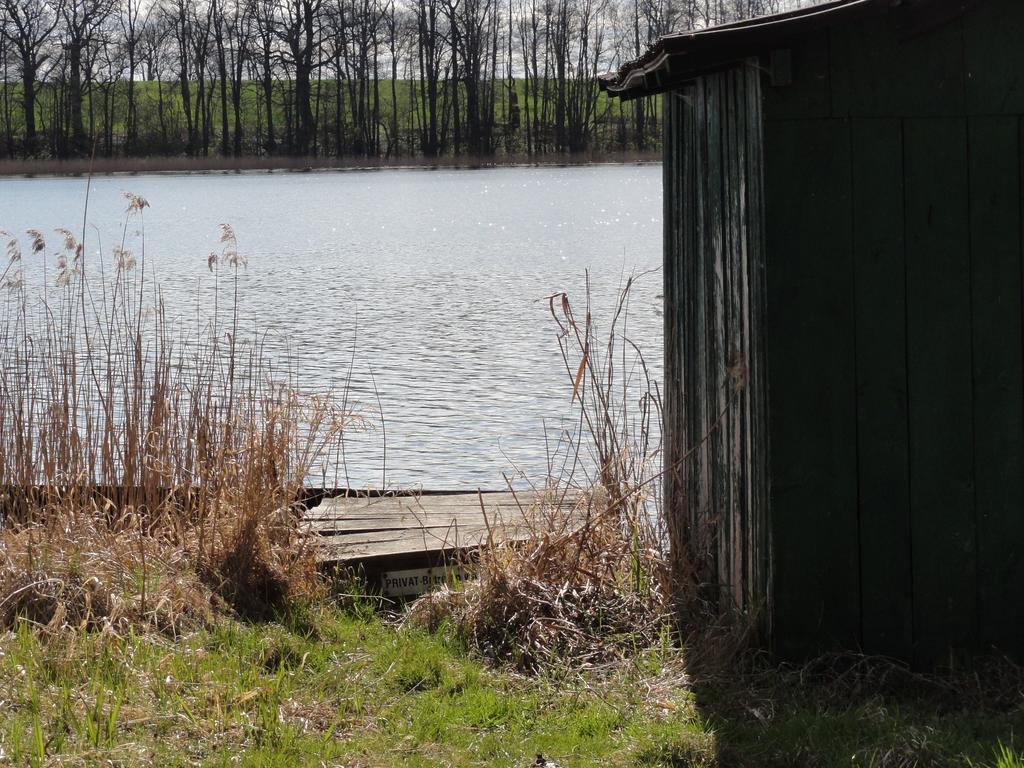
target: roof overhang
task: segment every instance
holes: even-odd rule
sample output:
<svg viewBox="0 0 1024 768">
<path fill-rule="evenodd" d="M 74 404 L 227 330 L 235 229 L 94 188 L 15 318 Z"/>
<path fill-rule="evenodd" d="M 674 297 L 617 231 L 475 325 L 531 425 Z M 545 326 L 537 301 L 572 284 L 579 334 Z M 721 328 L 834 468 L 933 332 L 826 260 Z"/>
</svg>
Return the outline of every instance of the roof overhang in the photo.
<svg viewBox="0 0 1024 768">
<path fill-rule="evenodd" d="M 727 25 L 664 36 L 639 58 L 626 64 L 617 72 L 598 76 L 600 88 L 611 95 L 627 99 L 661 93 L 701 75 L 729 67 L 744 59 L 768 53 L 803 37 L 827 28 L 875 16 L 891 15 L 903 33 L 910 36 L 950 21 L 983 0 L 833 0 L 822 4 L 786 13 L 761 17 Z"/>
</svg>

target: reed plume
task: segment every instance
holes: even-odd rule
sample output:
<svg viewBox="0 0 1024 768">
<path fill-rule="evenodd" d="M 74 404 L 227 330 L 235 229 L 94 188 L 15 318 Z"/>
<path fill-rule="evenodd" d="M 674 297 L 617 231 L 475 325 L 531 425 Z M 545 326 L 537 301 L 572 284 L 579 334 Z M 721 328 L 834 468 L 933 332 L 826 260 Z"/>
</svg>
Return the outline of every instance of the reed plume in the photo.
<svg viewBox="0 0 1024 768">
<path fill-rule="evenodd" d="M 178 626 L 164 615 L 171 604 L 225 606 L 247 613 L 265 612 L 318 588 L 312 545 L 300 535 L 295 504 L 312 469 L 332 455 L 349 420 L 332 399 L 302 397 L 290 368 L 267 360 L 260 337 L 242 338 L 239 329 L 239 273 L 247 266 L 232 228 L 221 228 L 222 253 L 208 263 L 216 278 L 216 303 L 206 324 L 190 331 L 170 314 L 147 269 L 144 234 L 131 238 L 128 232 L 144 232 L 145 198 L 127 194 L 124 236 L 109 254 L 94 257 L 70 229 L 58 229 L 52 246 L 40 230 L 28 230 L 26 245 L 5 231 L 7 262 L 0 277 L 0 628 L 22 614 L 43 625 L 122 619 Z M 109 586 L 116 573 L 138 585 L 131 589 Z M 96 594 L 120 596 L 120 609 Z M 182 608 L 186 616 L 202 616 L 203 611 Z"/>
</svg>

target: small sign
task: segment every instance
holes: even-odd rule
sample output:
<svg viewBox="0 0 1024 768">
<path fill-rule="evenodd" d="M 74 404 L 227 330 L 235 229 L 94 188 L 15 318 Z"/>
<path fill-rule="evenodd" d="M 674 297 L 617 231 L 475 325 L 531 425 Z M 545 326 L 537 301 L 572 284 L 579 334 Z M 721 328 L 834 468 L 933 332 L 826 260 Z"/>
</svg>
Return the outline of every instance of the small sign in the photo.
<svg viewBox="0 0 1024 768">
<path fill-rule="evenodd" d="M 450 584 L 458 580 L 464 580 L 469 575 L 460 569 L 439 567 L 389 571 L 381 574 L 381 587 L 383 596 L 396 597 L 419 595 L 445 584 Z"/>
</svg>

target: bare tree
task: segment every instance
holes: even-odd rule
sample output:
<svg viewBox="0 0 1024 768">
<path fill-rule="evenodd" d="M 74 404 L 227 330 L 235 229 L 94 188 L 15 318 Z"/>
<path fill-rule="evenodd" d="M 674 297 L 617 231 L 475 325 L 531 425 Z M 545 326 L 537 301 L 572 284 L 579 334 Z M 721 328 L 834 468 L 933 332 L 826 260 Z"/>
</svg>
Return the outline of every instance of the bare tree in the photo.
<svg viewBox="0 0 1024 768">
<path fill-rule="evenodd" d="M 423 153 L 430 158 L 440 155 L 439 114 L 439 97 L 442 63 L 445 53 L 443 33 L 441 26 L 441 8 L 439 0 L 416 0 L 419 67 L 421 84 L 422 132 L 421 144 Z"/>
<path fill-rule="evenodd" d="M 249 6 L 235 0 L 231 0 L 230 13 L 226 26 L 228 43 L 227 52 L 227 59 L 231 80 L 231 99 L 234 118 L 233 152 L 236 157 L 242 156 L 244 129 L 242 106 L 242 97 L 245 85 L 245 69 L 251 53 L 250 48 L 253 37 L 253 20 L 249 12 Z"/>
<path fill-rule="evenodd" d="M 129 155 L 134 152 L 138 131 L 138 110 L 136 100 L 136 82 L 140 61 L 139 53 L 144 31 L 147 25 L 151 6 L 144 5 L 144 0 L 121 0 L 120 11 L 118 18 L 126 67 L 126 85 L 125 150 Z"/>
<path fill-rule="evenodd" d="M 83 119 L 84 91 L 91 80 L 92 72 L 86 59 L 92 58 L 94 52 L 89 50 L 100 34 L 103 26 L 115 9 L 112 0 L 64 0 L 61 6 L 62 26 L 62 42 L 68 73 L 67 113 L 70 130 L 70 151 L 75 154 L 88 154 L 90 141 L 86 134 Z"/>
<path fill-rule="evenodd" d="M 173 36 L 173 26 L 166 14 L 150 14 L 142 30 L 140 41 L 140 51 L 145 73 L 145 81 L 156 84 L 156 107 L 155 124 L 151 132 L 155 137 L 160 151 L 166 152 L 172 148 L 169 109 L 166 99 L 163 76 L 165 66 L 171 59 L 168 42 Z M 141 129 L 142 120 L 137 115 L 135 122 L 135 137 L 131 146 L 133 153 L 136 147 L 134 143 Z"/>
<path fill-rule="evenodd" d="M 320 29 L 323 0 L 282 0 L 278 5 L 276 26 L 279 38 L 284 43 L 283 56 L 284 60 L 294 73 L 294 101 L 295 123 L 293 153 L 299 155 L 309 155 L 312 146 L 316 127 L 312 107 L 312 75 L 315 68 L 319 66 L 319 55 L 318 36 Z"/>
<path fill-rule="evenodd" d="M 51 57 L 51 35 L 58 26 L 62 9 L 60 5 L 53 5 L 47 0 L 2 0 L 3 17 L 2 34 L 10 43 L 16 55 L 21 77 L 23 115 L 25 126 L 25 141 L 27 153 L 31 155 L 37 151 L 36 103 L 37 91 L 37 79 L 41 69 Z"/>
<path fill-rule="evenodd" d="M 0 104 L 0 114 L 2 114 L 3 122 L 4 151 L 6 155 L 13 158 L 15 154 L 15 146 L 13 130 L 13 92 L 11 70 L 13 62 L 9 40 L 0 32 L 0 70 L 2 70 L 2 104 Z M 2 8 L 0 8 L 0 30 L 4 23 Z"/>
<path fill-rule="evenodd" d="M 390 156 L 410 151 L 428 156 L 467 152 L 473 155 L 564 152 L 659 147 L 659 100 L 642 98 L 627 104 L 600 99 L 594 77 L 640 55 L 663 34 L 810 4 L 816 0 L 0 0 L 0 64 L 4 78 L 0 123 L 5 154 L 84 153 L 93 145 L 110 154 L 174 153 L 235 155 L 277 152 L 282 145 L 295 154 Z"/>
<path fill-rule="evenodd" d="M 182 111 L 185 119 L 186 137 L 185 149 L 187 154 L 194 154 L 198 146 L 197 120 L 196 111 L 192 96 L 192 50 L 193 25 L 195 14 L 193 0 L 164 0 L 163 13 L 174 43 Z"/>
<path fill-rule="evenodd" d="M 255 48 L 254 55 L 258 56 L 257 64 L 259 71 L 263 101 L 263 108 L 266 121 L 266 128 L 263 140 L 263 150 L 269 154 L 273 154 L 277 148 L 274 124 L 274 83 L 275 23 L 276 8 L 273 0 L 249 0 L 248 15 L 254 20 Z"/>
<path fill-rule="evenodd" d="M 465 94 L 465 120 L 467 131 L 467 147 L 471 155 L 481 155 L 489 150 L 489 138 L 485 143 L 484 130 L 484 118 L 481 101 L 481 91 L 485 80 L 488 56 L 496 29 L 496 13 L 495 0 L 451 0 L 448 5 L 450 22 L 452 29 L 453 61 L 457 61 L 454 87 L 462 86 Z"/>
</svg>

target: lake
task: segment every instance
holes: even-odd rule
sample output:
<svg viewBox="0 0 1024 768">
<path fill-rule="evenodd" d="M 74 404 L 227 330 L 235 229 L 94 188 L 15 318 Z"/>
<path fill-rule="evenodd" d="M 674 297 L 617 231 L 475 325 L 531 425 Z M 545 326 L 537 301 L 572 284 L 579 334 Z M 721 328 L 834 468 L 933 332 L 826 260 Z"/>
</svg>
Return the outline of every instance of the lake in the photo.
<svg viewBox="0 0 1024 768">
<path fill-rule="evenodd" d="M 589 269 L 596 322 L 610 320 L 618 290 L 631 274 L 659 270 L 640 278 L 632 293 L 627 331 L 659 378 L 662 358 L 661 261 L 661 166 L 595 166 L 589 167 L 114 176 L 92 180 L 86 231 L 89 256 L 121 242 L 127 191 L 149 200 L 144 216 L 146 266 L 161 284 L 171 313 L 190 322 L 207 311 L 208 253 L 221 250 L 219 225 L 230 223 L 248 263 L 239 280 L 240 315 L 245 325 L 267 331 L 270 353 L 291 357 L 306 391 L 338 391 L 345 386 L 368 427 L 347 437 L 345 466 L 338 469 L 340 482 L 352 486 L 446 489 L 503 488 L 507 477 L 543 480 L 563 429 L 573 429 L 572 382 L 563 365 L 546 297 L 565 290 L 582 320 Z M 55 227 L 81 231 L 87 181 L 80 178 L 0 179 L 0 227 L 20 234 L 32 226 L 51 236 Z M 127 234 L 130 243 L 140 239 L 135 223 Z"/>
</svg>

